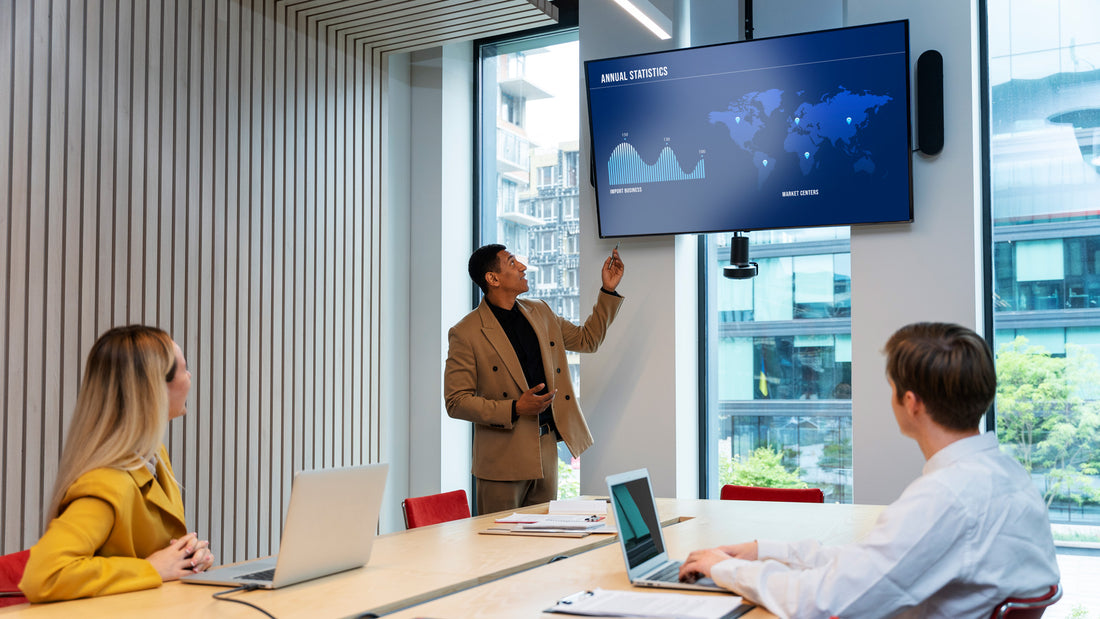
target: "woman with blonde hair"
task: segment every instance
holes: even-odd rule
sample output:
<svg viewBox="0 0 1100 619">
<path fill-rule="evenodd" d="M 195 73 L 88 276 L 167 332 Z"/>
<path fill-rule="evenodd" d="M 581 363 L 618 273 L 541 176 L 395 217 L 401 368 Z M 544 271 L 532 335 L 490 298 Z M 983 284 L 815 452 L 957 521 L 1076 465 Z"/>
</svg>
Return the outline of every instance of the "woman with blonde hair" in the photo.
<svg viewBox="0 0 1100 619">
<path fill-rule="evenodd" d="M 32 548 L 20 587 L 30 602 L 54 601 L 146 589 L 210 567 L 214 561 L 207 541 L 199 541 L 196 534 L 187 532 L 181 495 L 163 441 L 169 420 L 183 415 L 191 380 L 182 351 L 165 331 L 152 327 L 135 325 L 111 329 L 98 339 L 90 351 L 62 455 L 47 517 L 47 531 Z"/>
</svg>

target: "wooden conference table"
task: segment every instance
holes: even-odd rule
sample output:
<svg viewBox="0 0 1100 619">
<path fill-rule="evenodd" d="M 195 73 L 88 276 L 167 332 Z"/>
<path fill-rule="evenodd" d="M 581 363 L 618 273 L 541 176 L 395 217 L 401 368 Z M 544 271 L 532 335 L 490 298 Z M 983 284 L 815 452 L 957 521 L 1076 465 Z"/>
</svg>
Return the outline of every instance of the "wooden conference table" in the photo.
<svg viewBox="0 0 1100 619">
<path fill-rule="evenodd" d="M 354 617 L 367 612 L 402 619 L 416 617 L 513 618 L 545 616 L 541 612 L 560 598 L 587 588 L 630 589 L 618 544 L 613 535 L 591 535 L 581 538 L 483 535 L 477 533 L 491 526 L 495 514 L 378 536 L 368 566 L 273 591 L 257 591 L 232 594 L 259 606 L 279 619 L 326 617 Z M 778 503 L 682 499 L 657 499 L 670 555 L 680 559 L 693 549 L 760 538 L 791 540 L 812 537 L 827 543 L 842 543 L 860 538 L 869 530 L 882 508 L 878 506 Z M 212 599 L 210 595 L 225 588 L 172 582 L 152 590 L 57 603 L 15 606 L 0 610 L 0 616 L 12 614 L 40 619 L 77 616 L 122 618 L 164 616 L 255 619 L 260 613 L 246 606 Z M 758 608 L 745 617 L 772 617 L 771 613 Z M 545 512 L 545 504 L 528 511 Z M 570 558 L 550 563 L 550 559 L 563 556 Z"/>
</svg>

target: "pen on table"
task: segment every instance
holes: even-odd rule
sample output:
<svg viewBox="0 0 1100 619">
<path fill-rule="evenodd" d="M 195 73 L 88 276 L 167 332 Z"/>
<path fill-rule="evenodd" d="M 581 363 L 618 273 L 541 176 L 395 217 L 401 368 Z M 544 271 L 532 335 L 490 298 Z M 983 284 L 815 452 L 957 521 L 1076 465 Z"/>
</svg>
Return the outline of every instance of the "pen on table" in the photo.
<svg viewBox="0 0 1100 619">
<path fill-rule="evenodd" d="M 558 604 L 572 604 L 575 602 L 588 597 L 594 596 L 595 594 L 592 590 L 587 590 L 566 597 L 559 600 Z"/>
</svg>

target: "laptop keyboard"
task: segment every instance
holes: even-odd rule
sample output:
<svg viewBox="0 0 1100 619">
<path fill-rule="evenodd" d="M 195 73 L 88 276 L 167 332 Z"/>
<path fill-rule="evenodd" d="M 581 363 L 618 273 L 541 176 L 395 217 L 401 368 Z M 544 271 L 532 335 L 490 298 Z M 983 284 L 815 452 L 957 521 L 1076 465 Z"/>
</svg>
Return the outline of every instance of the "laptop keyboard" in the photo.
<svg viewBox="0 0 1100 619">
<path fill-rule="evenodd" d="M 679 571 L 681 563 L 677 561 L 669 563 L 659 570 L 650 574 L 647 578 L 647 580 L 666 582 L 679 582 Z"/>
<path fill-rule="evenodd" d="M 273 568 L 263 570 L 235 577 L 236 580 L 250 580 L 271 581 L 273 578 L 275 569 Z"/>
</svg>

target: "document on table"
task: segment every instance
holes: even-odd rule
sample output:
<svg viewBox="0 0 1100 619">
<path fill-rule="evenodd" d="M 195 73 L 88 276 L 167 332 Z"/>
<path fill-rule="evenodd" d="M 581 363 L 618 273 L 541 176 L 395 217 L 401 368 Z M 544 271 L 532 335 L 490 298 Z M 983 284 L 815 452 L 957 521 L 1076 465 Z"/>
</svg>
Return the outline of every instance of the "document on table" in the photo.
<svg viewBox="0 0 1100 619">
<path fill-rule="evenodd" d="M 538 514 L 514 513 L 509 516 L 495 520 L 495 523 L 512 525 L 512 531 L 525 530 L 582 531 L 597 532 L 604 532 L 606 521 L 604 516 L 576 514 Z"/>
<path fill-rule="evenodd" d="M 754 608 L 751 604 L 743 604 L 741 598 L 736 596 L 705 596 L 674 593 L 640 592 L 597 589 L 590 591 L 583 591 L 560 600 L 545 612 L 592 616 L 605 616 L 656 617 L 680 619 L 732 619 Z"/>
<path fill-rule="evenodd" d="M 606 515 L 608 504 L 606 500 L 600 499 L 591 500 L 589 499 L 569 499 L 565 500 L 551 500 L 548 507 L 548 513 L 553 514 L 575 514 L 598 515 Z"/>
</svg>

